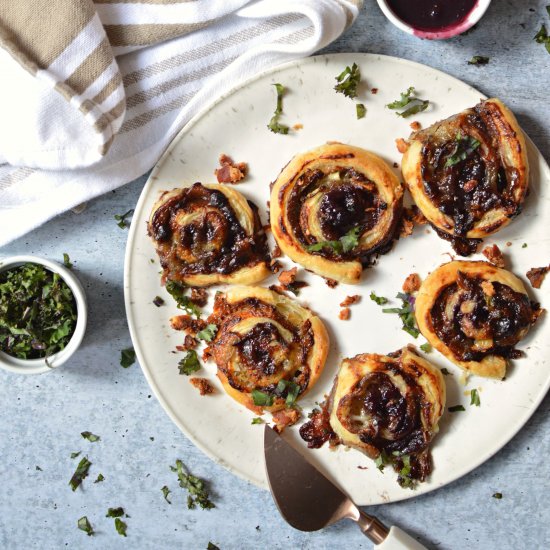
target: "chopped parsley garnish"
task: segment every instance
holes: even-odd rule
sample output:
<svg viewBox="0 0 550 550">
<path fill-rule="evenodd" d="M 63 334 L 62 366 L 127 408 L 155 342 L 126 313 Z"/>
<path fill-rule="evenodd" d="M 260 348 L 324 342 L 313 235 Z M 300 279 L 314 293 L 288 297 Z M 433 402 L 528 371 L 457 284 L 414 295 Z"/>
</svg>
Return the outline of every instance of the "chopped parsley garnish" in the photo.
<svg viewBox="0 0 550 550">
<path fill-rule="evenodd" d="M 197 504 L 203 509 L 210 509 L 216 506 L 209 500 L 209 493 L 205 481 L 185 471 L 184 466 L 181 460 L 177 459 L 176 462 L 176 466 L 170 466 L 170 469 L 177 474 L 180 486 L 188 491 L 188 495 L 187 504 L 189 509 L 195 509 Z"/>
<path fill-rule="evenodd" d="M 201 367 L 196 350 L 188 350 L 183 358 L 178 362 L 179 374 L 188 376 L 198 371 Z"/>
<path fill-rule="evenodd" d="M 398 458 L 403 464 L 402 468 L 400 469 L 397 481 L 401 487 L 406 488 L 414 488 L 416 482 L 410 476 L 411 471 L 411 467 L 410 456 L 406 454 L 402 455 L 399 455 Z"/>
<path fill-rule="evenodd" d="M 104 478 L 103 474 L 99 473 L 95 481 L 93 482 L 96 483 L 103 482 L 105 478 Z"/>
<path fill-rule="evenodd" d="M 456 405 L 448 408 L 449 412 L 461 412 L 465 411 L 465 410 L 464 406 L 460 405 Z"/>
<path fill-rule="evenodd" d="M 417 338 L 420 333 L 418 329 L 414 315 L 414 299 L 410 294 L 401 292 L 396 295 L 396 297 L 402 300 L 402 304 L 401 308 L 386 308 L 382 309 L 382 312 L 387 313 L 397 313 L 402 322 L 402 329 L 414 337 Z"/>
<path fill-rule="evenodd" d="M 165 302 L 163 298 L 159 296 L 156 296 L 153 300 L 153 304 L 158 307 L 160 307 L 165 304 Z"/>
<path fill-rule="evenodd" d="M 490 59 L 489 57 L 483 56 L 473 56 L 471 60 L 467 61 L 469 65 L 485 65 L 489 63 Z"/>
<path fill-rule="evenodd" d="M 420 344 L 420 349 L 426 353 L 430 353 L 432 349 L 431 343 L 427 342 L 421 345 Z"/>
<path fill-rule="evenodd" d="M 300 386 L 294 382 L 287 380 L 283 379 L 278 382 L 275 392 L 282 397 L 286 391 L 286 398 L 285 402 L 288 407 L 294 407 L 297 398 L 300 392 Z"/>
<path fill-rule="evenodd" d="M 70 340 L 76 326 L 77 318 L 77 309 L 73 294 L 68 286 L 58 274 L 52 272 L 37 264 L 28 263 L 0 273 L 0 350 L 11 356 L 23 359 L 33 359 L 47 357 L 65 348 Z"/>
<path fill-rule="evenodd" d="M 129 209 L 126 213 L 122 214 L 116 214 L 114 215 L 114 219 L 118 222 L 117 225 L 122 229 L 124 229 L 130 225 L 130 224 L 126 222 L 127 218 L 131 216 L 134 212 L 134 209 Z"/>
<path fill-rule="evenodd" d="M 357 119 L 361 119 L 365 117 L 366 113 L 366 108 L 363 103 L 359 103 L 357 104 L 356 105 L 356 115 Z"/>
<path fill-rule="evenodd" d="M 69 485 L 74 492 L 82 482 L 88 475 L 89 469 L 92 463 L 88 459 L 87 457 L 84 457 L 79 463 L 74 473 L 69 482 Z"/>
<path fill-rule="evenodd" d="M 477 389 L 472 389 L 470 392 L 471 402 L 470 400 L 470 405 L 475 406 L 480 406 L 480 400 L 479 393 Z"/>
<path fill-rule="evenodd" d="M 207 550 L 220 550 L 220 548 L 211 542 L 209 542 L 207 548 Z"/>
<path fill-rule="evenodd" d="M 349 252 L 359 244 L 359 238 L 361 231 L 361 227 L 356 227 L 349 231 L 337 241 L 321 241 L 313 244 L 306 247 L 309 252 L 317 252 L 325 248 L 331 248 L 336 254 L 340 254 Z"/>
<path fill-rule="evenodd" d="M 105 517 L 113 517 L 111 518 L 122 517 L 124 514 L 124 510 L 121 506 L 116 508 L 109 508 Z"/>
<path fill-rule="evenodd" d="M 376 467 L 381 471 L 383 471 L 385 466 L 391 463 L 391 459 L 387 455 L 383 449 L 378 456 L 374 461 Z"/>
<path fill-rule="evenodd" d="M 371 291 L 370 295 L 370 299 L 376 303 L 378 305 L 383 305 L 387 303 L 388 301 L 388 299 L 384 297 L 377 296 L 374 291 Z"/>
<path fill-rule="evenodd" d="M 36 471 L 43 471 L 41 467 L 37 465 L 35 467 Z"/>
<path fill-rule="evenodd" d="M 254 425 L 259 424 L 263 424 L 264 422 L 264 420 L 260 417 L 256 417 L 252 419 L 251 424 Z"/>
<path fill-rule="evenodd" d="M 476 139 L 470 136 L 463 137 L 459 131 L 455 139 L 455 145 L 453 151 L 446 161 L 444 167 L 450 167 L 466 159 L 480 146 L 480 142 Z"/>
<path fill-rule="evenodd" d="M 165 500 L 170 504 L 171 504 L 171 502 L 168 497 L 171 492 L 169 488 L 166 485 L 161 488 L 161 490 Z"/>
<path fill-rule="evenodd" d="M 63 265 L 69 269 L 72 269 L 73 265 L 70 260 L 70 258 L 68 254 L 67 253 L 63 253 Z"/>
<path fill-rule="evenodd" d="M 496 499 L 502 499 L 503 496 L 502 493 L 498 492 L 495 493 L 491 496 Z"/>
<path fill-rule="evenodd" d="M 79 519 L 78 520 L 77 524 L 78 528 L 79 529 L 85 532 L 88 536 L 92 536 L 94 533 L 94 531 L 87 517 L 85 516 L 84 516 Z"/>
<path fill-rule="evenodd" d="M 270 131 L 274 133 L 284 134 L 288 134 L 289 130 L 288 126 L 279 123 L 279 118 L 282 113 L 282 109 L 283 107 L 282 102 L 283 96 L 285 92 L 285 87 L 279 83 L 274 84 L 276 89 L 277 97 L 276 110 L 275 108 L 274 114 L 271 119 L 267 126 Z"/>
<path fill-rule="evenodd" d="M 127 524 L 119 518 L 117 516 L 115 519 L 115 527 L 118 534 L 122 536 L 126 537 Z"/>
<path fill-rule="evenodd" d="M 251 396 L 255 405 L 258 406 L 268 406 L 268 407 L 272 405 L 274 400 L 274 396 L 270 395 L 259 390 L 251 390 Z"/>
<path fill-rule="evenodd" d="M 77 451 L 79 452 L 75 452 L 71 453 L 70 458 L 73 459 L 77 457 L 81 454 L 81 451 Z"/>
<path fill-rule="evenodd" d="M 336 77 L 337 83 L 334 88 L 337 93 L 341 93 L 350 98 L 354 98 L 357 97 L 357 87 L 361 80 L 360 69 L 355 62 L 351 67 L 348 66 Z"/>
<path fill-rule="evenodd" d="M 95 442 L 101 439 L 100 438 L 100 437 L 88 431 L 83 431 L 85 432 L 81 432 L 81 436 L 91 442 Z"/>
<path fill-rule="evenodd" d="M 442 369 L 441 367 L 441 373 L 446 376 L 449 375 L 453 376 L 451 375 L 453 374 L 449 372 L 447 368 L 443 367 Z"/>
<path fill-rule="evenodd" d="M 198 319 L 201 314 L 201 310 L 197 305 L 193 303 L 189 297 L 185 295 L 186 287 L 172 281 L 168 281 L 165 288 L 169 294 L 173 297 L 176 302 L 178 308 L 184 310 L 190 315 L 195 315 Z"/>
<path fill-rule="evenodd" d="M 202 330 L 197 333 L 197 338 L 201 340 L 203 340 L 207 342 L 211 342 L 213 338 L 214 338 L 216 334 L 218 329 L 216 325 L 214 324 L 207 324 L 207 326 Z"/>
<path fill-rule="evenodd" d="M 131 366 L 135 362 L 136 358 L 136 355 L 133 347 L 122 350 L 121 353 L 120 364 L 123 368 L 127 368 Z"/>
<path fill-rule="evenodd" d="M 544 44 L 546 49 L 549 54 L 550 52 L 550 37 L 548 36 L 546 28 L 544 24 L 542 24 L 540 29 L 535 36 L 534 39 L 537 43 Z"/>
<path fill-rule="evenodd" d="M 406 91 L 400 93 L 400 99 L 386 105 L 386 107 L 396 111 L 396 115 L 405 118 L 423 111 L 429 106 L 429 100 L 424 100 L 413 96 L 415 89 L 414 87 L 409 87 Z M 402 109 L 405 109 L 400 112 L 397 112 Z"/>
<path fill-rule="evenodd" d="M 527 243 L 523 243 L 522 246 L 522 248 L 527 248 L 528 247 Z"/>
</svg>

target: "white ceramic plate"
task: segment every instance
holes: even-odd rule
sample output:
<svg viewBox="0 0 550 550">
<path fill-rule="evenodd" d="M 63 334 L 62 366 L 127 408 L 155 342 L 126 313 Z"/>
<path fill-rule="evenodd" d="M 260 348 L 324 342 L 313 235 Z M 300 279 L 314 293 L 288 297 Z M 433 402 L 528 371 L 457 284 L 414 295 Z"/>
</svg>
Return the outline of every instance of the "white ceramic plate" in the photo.
<svg viewBox="0 0 550 550">
<path fill-rule="evenodd" d="M 177 364 L 182 355 L 172 352 L 184 337 L 169 327 L 169 316 L 179 313 L 173 301 L 160 285 L 159 264 L 146 232 L 145 222 L 160 191 L 197 182 L 211 182 L 221 152 L 249 163 L 250 175 L 236 188 L 258 204 L 264 224 L 270 183 L 293 155 L 333 139 L 370 149 L 392 163 L 401 161 L 394 139 L 409 136 L 411 119 L 425 126 L 477 103 L 482 95 L 462 82 L 426 66 L 394 58 L 368 54 L 340 54 L 304 59 L 261 75 L 222 98 L 187 125 L 156 166 L 139 199 L 130 232 L 125 265 L 125 299 L 130 330 L 139 361 L 153 391 L 173 421 L 205 453 L 232 472 L 264 488 L 262 425 L 250 425 L 253 415 L 226 395 L 215 377 L 215 364 L 206 364 L 200 374 L 209 378 L 218 390 L 215 396 L 201 397 L 185 376 L 178 375 Z M 528 356 L 513 363 L 504 382 L 473 377 L 465 384 L 460 370 L 435 351 L 428 356 L 437 366 L 446 367 L 453 375 L 446 376 L 448 405 L 464 404 L 465 412 L 443 414 L 433 446 L 434 472 L 416 491 L 400 488 L 390 468 L 381 474 L 370 460 L 355 450 L 307 450 L 293 427 L 284 434 L 345 489 L 358 504 L 367 505 L 403 499 L 436 489 L 462 476 L 492 456 L 525 424 L 550 386 L 550 339 L 544 337 L 548 321 L 543 317 L 520 346 Z M 322 279 L 300 269 L 300 278 L 309 283 L 298 299 L 320 315 L 328 327 L 332 347 L 324 372 L 316 387 L 300 402 L 306 413 L 328 392 L 341 358 L 365 352 L 389 353 L 408 343 L 423 344 L 421 335 L 416 341 L 402 330 L 398 316 L 384 313 L 369 297 L 370 290 L 393 299 L 408 274 L 415 271 L 423 276 L 449 259 L 450 245 L 425 228 L 416 228 L 413 236 L 398 241 L 390 253 L 380 258 L 377 266 L 364 272 L 362 282 L 357 286 L 340 285 L 331 291 Z M 522 278 L 529 268 L 548 263 L 550 251 L 547 221 L 550 217 L 550 169 L 530 141 L 529 153 L 532 170 L 531 192 L 521 216 L 486 243 L 497 243 L 507 256 L 509 267 Z M 335 76 L 356 61 L 368 86 L 361 87 L 359 99 L 367 108 L 366 118 L 357 121 L 354 101 L 334 92 Z M 404 120 L 384 107 L 412 84 L 420 96 L 434 102 L 426 112 Z M 281 123 L 304 126 L 286 136 L 271 133 L 266 127 L 276 106 L 273 82 L 288 87 Z M 351 320 L 338 320 L 339 304 L 348 294 L 362 294 L 362 302 L 352 307 Z M 532 291 L 532 298 L 549 305 L 550 280 L 540 291 Z M 482 406 L 470 406 L 466 390 L 478 388 Z M 151 301 L 158 295 L 165 297 L 167 306 L 155 307 Z M 378 87 L 377 95 L 367 90 Z M 285 267 L 292 265 L 283 257 Z"/>
</svg>

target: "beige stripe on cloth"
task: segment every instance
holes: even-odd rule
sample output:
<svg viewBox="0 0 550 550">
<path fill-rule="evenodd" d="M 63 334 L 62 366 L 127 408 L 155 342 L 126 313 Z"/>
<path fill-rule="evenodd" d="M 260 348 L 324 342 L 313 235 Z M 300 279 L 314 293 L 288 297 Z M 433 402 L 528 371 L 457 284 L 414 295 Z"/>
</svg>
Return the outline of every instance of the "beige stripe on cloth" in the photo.
<svg viewBox="0 0 550 550">
<path fill-rule="evenodd" d="M 94 0 L 94 4 L 143 4 L 160 5 L 164 4 L 166 5 L 177 4 L 181 4 L 195 2 L 198 0 Z"/>
</svg>

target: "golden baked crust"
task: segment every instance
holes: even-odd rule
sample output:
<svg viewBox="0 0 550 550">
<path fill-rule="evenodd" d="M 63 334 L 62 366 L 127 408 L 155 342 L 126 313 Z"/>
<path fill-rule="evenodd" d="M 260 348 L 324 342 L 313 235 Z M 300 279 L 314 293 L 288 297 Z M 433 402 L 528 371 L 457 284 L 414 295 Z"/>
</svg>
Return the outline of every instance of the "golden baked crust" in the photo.
<svg viewBox="0 0 550 550">
<path fill-rule="evenodd" d="M 524 136 L 513 113 L 499 99 L 493 98 L 422 130 L 411 134 L 408 148 L 402 158 L 402 174 L 415 202 L 429 222 L 453 243 L 456 251 L 462 255 L 467 255 L 475 250 L 475 243 L 468 244 L 465 239 L 479 239 L 494 233 L 509 223 L 520 211 L 528 189 L 529 171 L 526 146 Z"/>
<path fill-rule="evenodd" d="M 362 354 L 350 359 L 344 359 L 337 374 L 330 399 L 330 424 L 333 431 L 343 444 L 359 450 L 372 459 L 379 459 L 380 464 L 391 463 L 401 473 L 405 455 L 409 456 L 410 471 L 399 480 L 402 485 L 417 480 L 423 481 L 431 471 L 431 461 L 428 447 L 438 428 L 438 423 L 445 407 L 446 391 L 444 379 L 440 371 L 415 351 L 414 347 L 409 346 L 390 356 L 374 354 Z"/>
<path fill-rule="evenodd" d="M 321 320 L 309 310 L 290 298 L 261 287 L 232 287 L 226 292 L 216 294 L 213 312 L 207 322 L 217 325 L 218 330 L 214 339 L 205 351 L 206 355 L 213 358 L 218 368 L 217 374 L 225 390 L 231 397 L 255 412 L 267 411 L 274 412 L 291 405 L 314 385 L 322 372 L 328 352 L 329 341 L 327 332 Z"/>
<path fill-rule="evenodd" d="M 374 254 L 383 252 L 384 247 L 392 241 L 401 211 L 403 190 L 397 178 L 387 164 L 377 155 L 359 148 L 339 143 L 329 143 L 294 157 L 282 171 L 272 186 L 270 206 L 270 217 L 273 234 L 281 250 L 294 261 L 311 271 L 328 278 L 347 283 L 359 283 L 363 266 Z M 343 238 L 351 234 L 355 237 L 349 241 Z"/>
<path fill-rule="evenodd" d="M 527 333 L 540 311 L 538 304 L 531 303 L 522 282 L 514 274 L 486 262 L 454 261 L 438 267 L 426 278 L 419 289 L 415 304 L 415 315 L 418 326 L 425 338 L 439 351 L 455 364 L 471 373 L 490 378 L 504 378 L 508 358 L 516 356 L 517 352 L 514 347 Z"/>
<path fill-rule="evenodd" d="M 225 185 L 196 183 L 190 187 L 164 192 L 154 206 L 148 224 L 148 232 L 154 243 L 163 268 L 163 280 L 169 280 L 191 286 L 203 287 L 218 283 L 254 284 L 270 274 L 265 236 L 254 204 L 233 188 Z"/>
</svg>

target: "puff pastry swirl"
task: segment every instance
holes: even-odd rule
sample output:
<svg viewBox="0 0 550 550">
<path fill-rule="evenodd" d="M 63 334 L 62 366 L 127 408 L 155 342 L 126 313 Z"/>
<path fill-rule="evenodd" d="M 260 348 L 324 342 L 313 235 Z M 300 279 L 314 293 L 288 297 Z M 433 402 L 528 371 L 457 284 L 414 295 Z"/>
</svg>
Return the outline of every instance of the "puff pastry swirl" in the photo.
<svg viewBox="0 0 550 550">
<path fill-rule="evenodd" d="M 232 287 L 224 293 L 217 293 L 215 300 L 214 309 L 207 321 L 218 326 L 216 336 L 204 353 L 213 358 L 218 368 L 217 375 L 226 391 L 231 397 L 255 412 L 261 409 L 273 412 L 280 410 L 293 403 L 314 385 L 321 373 L 325 363 L 329 345 L 328 334 L 321 320 L 310 311 L 290 298 L 261 287 Z"/>
<path fill-rule="evenodd" d="M 270 275 L 266 239 L 259 218 L 256 206 L 235 189 L 225 185 L 196 183 L 189 187 L 163 193 L 153 208 L 148 224 L 148 232 L 154 242 L 163 270 L 163 278 L 191 286 L 203 287 L 218 283 L 230 283 L 251 284 L 259 281 Z"/>
<path fill-rule="evenodd" d="M 451 241 L 457 253 L 466 256 L 475 251 L 480 239 L 501 229 L 520 213 L 528 189 L 529 169 L 525 140 L 514 114 L 499 100 L 494 98 L 481 102 L 475 106 L 411 135 L 409 139 L 410 144 L 402 159 L 403 176 L 416 204 L 441 237 Z"/>
<path fill-rule="evenodd" d="M 438 430 L 438 423 L 444 409 L 446 397 L 445 381 L 439 370 L 415 352 L 411 345 L 389 355 L 362 354 L 343 361 L 337 375 L 330 399 L 330 426 L 342 444 L 360 450 L 372 459 L 378 459 L 380 465 L 390 463 L 399 474 L 398 481 L 402 486 L 411 486 L 417 481 L 424 481 L 432 470 L 431 456 L 429 452 L 430 442 Z"/>
<path fill-rule="evenodd" d="M 281 250 L 293 260 L 314 273 L 346 283 L 359 283 L 363 266 L 368 264 L 374 254 L 385 252 L 384 248 L 392 241 L 401 211 L 403 190 L 397 178 L 386 163 L 377 155 L 359 148 L 338 143 L 330 143 L 294 157 L 282 171 L 274 183 L 271 191 L 270 214 L 272 231 Z"/>
<path fill-rule="evenodd" d="M 504 378 L 508 359 L 519 356 L 519 352 L 513 348 L 527 333 L 540 313 L 539 305 L 531 302 L 522 282 L 510 272 L 486 262 L 453 261 L 437 268 L 423 282 L 416 297 L 415 314 L 418 326 L 425 338 L 439 351 L 455 364 L 469 372 L 485 377 Z"/>
</svg>

